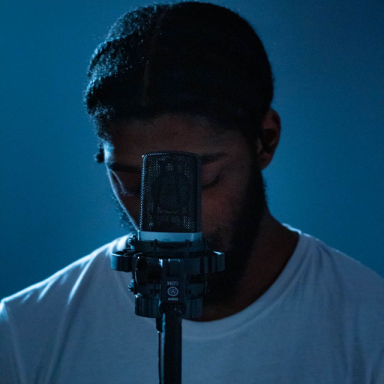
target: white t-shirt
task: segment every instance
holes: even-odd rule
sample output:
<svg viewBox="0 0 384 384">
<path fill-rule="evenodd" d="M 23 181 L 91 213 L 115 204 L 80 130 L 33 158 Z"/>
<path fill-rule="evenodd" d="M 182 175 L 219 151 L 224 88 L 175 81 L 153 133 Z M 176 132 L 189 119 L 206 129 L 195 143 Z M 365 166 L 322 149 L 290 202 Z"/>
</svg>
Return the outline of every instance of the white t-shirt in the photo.
<svg viewBox="0 0 384 384">
<path fill-rule="evenodd" d="M 245 383 L 274 384 L 384 384 L 384 280 L 368 268 L 310 236 L 301 233 L 295 252 L 279 277 L 266 293 L 240 313 L 220 320 L 208 322 L 183 321 L 183 384 L 240 384 Z M 157 333 L 154 319 L 138 317 L 134 312 L 134 296 L 127 288 L 131 274 L 110 270 L 110 251 L 124 248 L 126 238 L 121 238 L 70 265 L 46 280 L 3 300 L 0 309 L 0 383 L 79 384 L 95 383 L 99 384 L 158 383 Z"/>
</svg>

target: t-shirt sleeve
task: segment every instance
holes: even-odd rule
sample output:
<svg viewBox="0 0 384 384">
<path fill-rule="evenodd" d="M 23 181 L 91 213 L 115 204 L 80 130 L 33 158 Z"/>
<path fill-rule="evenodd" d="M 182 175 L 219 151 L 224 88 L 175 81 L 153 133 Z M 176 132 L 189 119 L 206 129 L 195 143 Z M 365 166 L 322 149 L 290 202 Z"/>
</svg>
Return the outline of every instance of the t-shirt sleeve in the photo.
<svg viewBox="0 0 384 384">
<path fill-rule="evenodd" d="M 6 308 L 5 302 L 1 300 L 0 305 L 0 372 L 1 370 L 0 379 L 0 384 L 17 384 L 21 383 L 18 373 L 16 361 L 15 350 L 15 346 L 13 341 L 10 323 L 8 314 Z"/>
</svg>

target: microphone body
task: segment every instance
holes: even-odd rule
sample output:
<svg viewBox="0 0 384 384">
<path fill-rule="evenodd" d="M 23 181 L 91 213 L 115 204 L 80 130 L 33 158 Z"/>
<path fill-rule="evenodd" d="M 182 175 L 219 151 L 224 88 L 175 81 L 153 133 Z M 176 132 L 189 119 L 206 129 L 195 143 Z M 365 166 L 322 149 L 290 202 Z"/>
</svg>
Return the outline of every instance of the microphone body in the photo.
<svg viewBox="0 0 384 384">
<path fill-rule="evenodd" d="M 161 319 L 165 305 L 176 305 L 181 309 L 182 317 L 187 319 L 201 317 L 203 306 L 203 297 L 208 291 L 207 275 L 225 270 L 224 253 L 210 250 L 202 236 L 201 219 L 201 162 L 198 156 L 185 152 L 168 151 L 170 152 L 155 152 L 143 155 L 141 190 L 140 224 L 138 233 L 128 239 L 129 248 L 112 255 L 111 264 L 112 269 L 133 273 L 129 289 L 135 294 L 135 314 L 141 316 Z"/>
<path fill-rule="evenodd" d="M 201 317 L 203 310 L 203 297 L 208 291 L 207 275 L 221 271 L 225 268 L 224 253 L 209 250 L 201 232 L 201 163 L 199 157 L 193 154 L 182 152 L 158 152 L 144 155 L 142 172 L 140 224 L 138 234 L 128 238 L 129 248 L 111 255 L 111 269 L 132 273 L 132 280 L 128 288 L 135 296 L 135 313 L 139 316 L 156 318 L 156 326 L 158 333 L 158 364 L 160 384 L 181 384 L 182 372 L 182 318 L 190 319 Z"/>
</svg>

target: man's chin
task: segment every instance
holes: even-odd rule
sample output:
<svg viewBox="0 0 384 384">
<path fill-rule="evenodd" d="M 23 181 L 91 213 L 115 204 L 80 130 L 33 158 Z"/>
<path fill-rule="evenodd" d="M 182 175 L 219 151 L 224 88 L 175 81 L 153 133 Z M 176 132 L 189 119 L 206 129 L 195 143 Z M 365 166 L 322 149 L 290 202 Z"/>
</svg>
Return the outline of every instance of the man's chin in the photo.
<svg viewBox="0 0 384 384">
<path fill-rule="evenodd" d="M 215 274 L 208 277 L 209 290 L 208 294 L 204 298 L 204 306 L 216 305 L 225 302 L 232 301 L 236 296 L 240 282 L 245 272 L 247 261 L 250 255 L 242 255 L 242 256 L 226 253 L 226 267 L 224 271 Z"/>
</svg>

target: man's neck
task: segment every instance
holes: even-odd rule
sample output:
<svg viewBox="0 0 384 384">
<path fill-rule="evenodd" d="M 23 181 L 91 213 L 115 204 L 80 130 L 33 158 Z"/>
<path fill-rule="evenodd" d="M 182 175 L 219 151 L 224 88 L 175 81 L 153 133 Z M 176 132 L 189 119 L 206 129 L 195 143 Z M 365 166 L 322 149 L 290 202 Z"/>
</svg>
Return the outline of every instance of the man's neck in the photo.
<svg viewBox="0 0 384 384">
<path fill-rule="evenodd" d="M 270 288 L 277 278 L 281 273 L 295 250 L 299 237 L 298 233 L 291 231 L 272 217 L 267 210 L 260 224 L 258 235 L 253 246 L 252 253 L 243 277 L 240 282 L 234 299 L 204 307 L 204 315 L 197 321 L 209 321 L 221 319 L 235 314 L 241 311 L 250 305 L 255 301 Z"/>
</svg>

